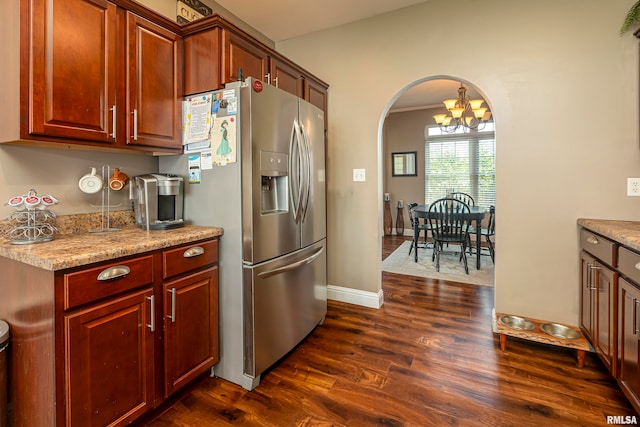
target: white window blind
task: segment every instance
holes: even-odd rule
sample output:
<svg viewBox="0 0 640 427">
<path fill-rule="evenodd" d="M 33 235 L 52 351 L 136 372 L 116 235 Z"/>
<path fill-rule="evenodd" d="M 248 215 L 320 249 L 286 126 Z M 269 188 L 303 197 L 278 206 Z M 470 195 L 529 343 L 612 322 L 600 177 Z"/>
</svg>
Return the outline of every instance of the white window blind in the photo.
<svg viewBox="0 0 640 427">
<path fill-rule="evenodd" d="M 486 132 L 474 132 L 449 135 L 438 135 L 439 129 L 429 128 L 425 146 L 425 203 L 429 203 L 446 196 L 450 191 L 464 192 L 470 194 L 478 206 L 487 207 L 495 205 L 495 142 L 493 128 Z"/>
</svg>

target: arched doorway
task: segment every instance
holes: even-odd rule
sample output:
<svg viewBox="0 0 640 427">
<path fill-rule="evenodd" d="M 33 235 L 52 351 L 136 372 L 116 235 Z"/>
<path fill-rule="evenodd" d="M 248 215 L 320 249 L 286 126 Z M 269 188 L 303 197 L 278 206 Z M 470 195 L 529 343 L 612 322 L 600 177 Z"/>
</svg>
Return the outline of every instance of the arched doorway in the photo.
<svg viewBox="0 0 640 427">
<path fill-rule="evenodd" d="M 383 259 L 404 243 L 404 250 L 398 249 L 397 259 L 405 263 L 389 268 L 383 263 L 383 271 L 408 271 L 404 274 L 420 275 L 420 268 L 413 269 L 414 264 L 409 262 L 411 227 L 407 206 L 408 202 L 429 203 L 453 190 L 468 192 L 473 195 L 478 206 L 485 207 L 495 206 L 495 123 L 490 114 L 486 114 L 481 125 L 476 129 L 459 129 L 451 133 L 443 132 L 432 117 L 437 113 L 446 113 L 443 100 L 458 98 L 459 88 L 463 86 L 468 99 L 482 99 L 490 112 L 489 98 L 474 85 L 466 80 L 448 76 L 433 76 L 416 81 L 403 88 L 388 104 L 379 126 L 379 185 L 383 216 L 380 220 L 382 236 L 389 233 L 387 217 L 391 214 L 392 236 L 380 238 Z M 449 278 L 436 274 L 433 278 L 489 285 L 494 285 L 494 263 L 489 256 L 481 256 L 481 269 L 476 271 L 474 259 L 470 258 L 470 265 L 474 265 L 470 275 L 461 274 L 457 276 L 455 269 L 448 272 Z M 398 153 L 415 153 L 417 173 L 399 176 L 393 173 L 393 158 L 405 158 Z M 455 171 L 447 171 L 440 176 L 438 168 L 445 164 L 449 167 L 456 164 Z M 483 249 L 482 253 L 489 255 L 488 251 Z M 476 237 L 472 235 L 474 247 Z"/>
</svg>

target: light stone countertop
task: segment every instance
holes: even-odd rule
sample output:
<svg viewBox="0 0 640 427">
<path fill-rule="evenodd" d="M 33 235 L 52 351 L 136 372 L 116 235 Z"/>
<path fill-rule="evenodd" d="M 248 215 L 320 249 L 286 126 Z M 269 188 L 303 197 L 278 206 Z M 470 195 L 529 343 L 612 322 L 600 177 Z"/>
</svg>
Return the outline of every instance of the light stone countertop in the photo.
<svg viewBox="0 0 640 427">
<path fill-rule="evenodd" d="M 108 233 L 91 233 L 87 230 L 96 228 L 99 223 L 84 223 L 86 216 L 60 217 L 56 226 L 62 231 L 49 242 L 13 245 L 8 239 L 0 239 L 0 256 L 50 271 L 55 271 L 128 256 L 212 238 L 223 235 L 223 228 L 189 225 L 171 230 L 144 230 L 133 225 L 129 213 L 125 212 L 110 225 L 122 230 Z"/>
<path fill-rule="evenodd" d="M 640 221 L 605 220 L 599 219 L 593 219 L 579 218 L 577 222 L 579 226 L 583 227 L 637 251 L 640 251 Z"/>
</svg>

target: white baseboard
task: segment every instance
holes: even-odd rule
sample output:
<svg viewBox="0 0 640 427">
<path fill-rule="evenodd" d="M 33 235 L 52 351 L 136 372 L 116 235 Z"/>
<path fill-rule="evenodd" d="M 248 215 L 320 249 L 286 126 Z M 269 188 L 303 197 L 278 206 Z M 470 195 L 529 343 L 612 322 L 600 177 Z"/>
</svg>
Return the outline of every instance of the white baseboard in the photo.
<svg viewBox="0 0 640 427">
<path fill-rule="evenodd" d="M 379 309 L 384 304 L 384 295 L 382 290 L 380 290 L 376 293 L 332 285 L 327 285 L 327 295 L 328 299 L 362 306 L 366 307 Z"/>
</svg>

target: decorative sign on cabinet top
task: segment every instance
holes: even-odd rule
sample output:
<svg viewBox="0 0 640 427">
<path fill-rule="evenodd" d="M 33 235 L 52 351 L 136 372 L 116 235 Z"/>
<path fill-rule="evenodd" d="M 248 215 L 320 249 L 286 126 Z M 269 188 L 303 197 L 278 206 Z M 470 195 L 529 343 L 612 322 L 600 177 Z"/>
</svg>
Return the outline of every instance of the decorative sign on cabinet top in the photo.
<svg viewBox="0 0 640 427">
<path fill-rule="evenodd" d="M 197 20 L 210 15 L 214 12 L 212 9 L 198 0 L 177 0 L 177 21 L 179 24 L 183 24 Z"/>
</svg>

